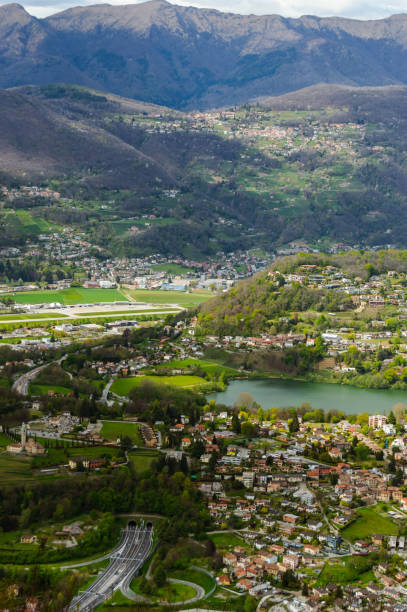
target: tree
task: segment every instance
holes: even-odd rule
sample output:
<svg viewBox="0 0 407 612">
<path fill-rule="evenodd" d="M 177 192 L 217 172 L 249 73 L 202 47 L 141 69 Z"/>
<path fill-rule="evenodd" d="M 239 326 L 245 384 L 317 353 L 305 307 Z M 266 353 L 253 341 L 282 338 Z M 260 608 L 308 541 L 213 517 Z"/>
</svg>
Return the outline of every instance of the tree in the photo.
<svg viewBox="0 0 407 612">
<path fill-rule="evenodd" d="M 302 588 L 302 595 L 306 597 L 308 597 L 309 594 L 308 585 L 306 582 L 304 582 Z"/>
<path fill-rule="evenodd" d="M 200 459 L 201 455 L 205 453 L 205 446 L 204 442 L 200 439 L 198 439 L 192 444 L 190 448 L 190 452 L 191 456 Z"/>
<path fill-rule="evenodd" d="M 123 436 L 120 441 L 120 446 L 123 451 L 129 451 L 131 450 L 133 446 L 133 442 L 131 438 L 128 436 Z"/>
<path fill-rule="evenodd" d="M 167 578 L 166 572 L 163 564 L 159 563 L 161 564 L 158 564 L 153 573 L 154 581 L 156 586 L 159 588 L 165 585 Z"/>
<path fill-rule="evenodd" d="M 400 402 L 393 406 L 392 411 L 396 419 L 396 421 L 400 421 L 404 416 L 404 415 L 407 411 L 407 409 L 406 405 Z"/>
<path fill-rule="evenodd" d="M 402 485 L 404 480 L 403 471 L 399 468 L 398 468 L 391 482 L 392 486 L 396 486 L 398 487 Z"/>
<path fill-rule="evenodd" d="M 235 433 L 239 434 L 241 431 L 241 425 L 240 420 L 237 414 L 238 413 L 234 413 L 232 419 L 232 429 Z"/>
<path fill-rule="evenodd" d="M 250 393 L 244 392 L 245 393 L 240 393 L 235 403 L 235 406 L 239 408 L 244 408 L 248 410 L 253 412 L 257 409 L 257 405 L 253 397 Z"/>
<path fill-rule="evenodd" d="M 394 414 L 392 410 L 391 410 L 388 416 L 388 420 L 387 418 L 389 424 L 396 425 L 396 419 Z"/>
<path fill-rule="evenodd" d="M 248 421 L 245 422 L 241 424 L 241 432 L 243 436 L 250 438 L 255 437 L 257 434 L 257 429 L 256 425 L 253 424 Z"/>
<path fill-rule="evenodd" d="M 180 464 L 180 468 L 181 470 L 184 474 L 188 474 L 189 470 L 188 462 L 185 453 L 183 453 L 182 456 Z"/>
<path fill-rule="evenodd" d="M 217 454 L 215 453 L 213 453 L 210 458 L 208 464 L 208 468 L 211 473 L 214 473 L 216 469 L 217 461 Z"/>
<path fill-rule="evenodd" d="M 294 433 L 299 431 L 299 422 L 298 417 L 296 411 L 288 422 L 289 428 L 290 433 Z"/>
</svg>

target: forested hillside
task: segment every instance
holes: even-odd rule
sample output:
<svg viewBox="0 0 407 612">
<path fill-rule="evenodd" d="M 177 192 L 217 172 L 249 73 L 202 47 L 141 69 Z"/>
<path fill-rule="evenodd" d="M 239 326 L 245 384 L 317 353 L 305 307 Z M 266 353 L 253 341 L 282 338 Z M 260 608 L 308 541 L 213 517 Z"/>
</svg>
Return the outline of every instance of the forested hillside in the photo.
<svg viewBox="0 0 407 612">
<path fill-rule="evenodd" d="M 322 251 L 341 244 L 360 247 L 404 246 L 407 229 L 407 104 L 406 87 L 359 89 L 331 87 L 317 87 L 250 105 L 205 113 L 183 113 L 74 86 L 54 85 L 23 88 L 0 92 L 0 154 L 2 158 L 0 204 L 0 246 L 16 246 L 37 238 L 38 234 L 79 228 L 105 253 L 130 256 L 157 253 L 200 259 L 222 252 L 258 248 L 269 251 L 299 243 Z"/>
</svg>

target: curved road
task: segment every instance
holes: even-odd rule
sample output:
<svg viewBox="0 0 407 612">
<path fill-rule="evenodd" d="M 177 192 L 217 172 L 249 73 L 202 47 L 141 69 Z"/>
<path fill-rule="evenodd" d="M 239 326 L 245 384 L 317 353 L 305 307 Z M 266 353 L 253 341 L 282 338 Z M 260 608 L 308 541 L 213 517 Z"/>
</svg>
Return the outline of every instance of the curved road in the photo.
<svg viewBox="0 0 407 612">
<path fill-rule="evenodd" d="M 183 580 L 169 578 L 167 582 L 188 586 L 194 589 L 196 593 L 194 597 L 182 602 L 180 601 L 172 603 L 161 602 L 159 605 L 169 607 L 184 604 L 190 604 L 195 603 L 210 596 L 216 588 L 216 584 L 214 576 L 208 571 L 196 566 L 191 566 L 191 569 L 204 573 L 214 580 L 214 588 L 206 594 L 205 590 L 198 584 Z M 122 584 L 120 588 L 123 595 L 132 601 L 150 603 L 149 599 L 134 592 L 130 587 L 131 578 Z M 148 574 L 151 568 L 151 564 L 146 575 L 148 579 Z"/>
<path fill-rule="evenodd" d="M 53 363 L 61 364 L 61 362 L 65 359 L 67 355 L 64 355 L 59 359 L 55 361 L 49 362 L 40 366 L 38 366 L 32 370 L 23 374 L 23 375 L 16 379 L 12 386 L 12 389 L 22 395 L 28 395 L 28 390 L 31 380 L 35 378 L 40 371 Z"/>
<path fill-rule="evenodd" d="M 110 388 L 112 385 L 114 381 L 114 378 L 110 378 L 108 382 L 104 388 L 102 393 L 101 400 L 102 401 L 105 403 L 107 402 L 108 395 Z"/>
<path fill-rule="evenodd" d="M 90 612 L 107 599 L 124 583 L 129 583 L 139 568 L 143 565 L 149 554 L 152 546 L 152 542 L 153 530 L 147 529 L 143 527 L 137 528 L 128 526 L 123 532 L 123 536 L 120 544 L 111 554 L 111 561 L 109 565 L 88 589 L 74 598 L 69 607 L 68 612 Z"/>
<path fill-rule="evenodd" d="M 172 603 L 160 602 L 161 606 L 171 607 L 172 606 L 177 606 L 181 604 L 191 604 L 201 600 L 205 597 L 205 590 L 201 586 L 191 582 L 177 579 L 173 579 L 169 578 L 168 581 L 169 583 L 180 584 L 191 587 L 195 590 L 196 594 L 195 596 L 185 601 L 180 601 Z M 149 603 L 148 599 L 142 596 L 135 593 L 130 587 L 131 578 L 120 586 L 121 591 L 124 596 L 133 601 L 140 602 L 144 602 Z"/>
</svg>

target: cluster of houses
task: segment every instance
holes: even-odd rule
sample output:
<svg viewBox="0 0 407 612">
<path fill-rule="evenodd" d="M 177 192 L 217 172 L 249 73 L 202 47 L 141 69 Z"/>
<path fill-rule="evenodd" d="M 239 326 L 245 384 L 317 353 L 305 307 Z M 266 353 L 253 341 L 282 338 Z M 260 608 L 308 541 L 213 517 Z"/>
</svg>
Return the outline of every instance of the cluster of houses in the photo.
<svg viewBox="0 0 407 612">
<path fill-rule="evenodd" d="M 270 439 L 269 444 L 258 445 L 256 441 L 243 445 L 234 443 L 231 412 L 205 412 L 201 422 L 193 426 L 181 421 L 170 429 L 179 435 L 180 449 L 187 450 L 199 440 L 203 443 L 200 478 L 197 484 L 206 501 L 206 505 L 217 529 L 230 530 L 232 525 L 242 544 L 227 548 L 223 555 L 223 566 L 216 577 L 219 585 L 260 597 L 279 584 L 284 584 L 284 575 L 290 570 L 299 578 L 317 576 L 329 559 L 380 552 L 384 549 L 391 554 L 396 552 L 405 563 L 401 562 L 396 577 L 391 563 L 384 573 L 378 567 L 380 588 L 373 583 L 356 592 L 352 586 L 341 593 L 344 609 L 365 610 L 366 601 L 379 601 L 384 610 L 402 600 L 407 593 L 407 553 L 404 536 L 389 536 L 378 527 L 371 535 L 351 542 L 342 537 L 342 530 L 358 519 L 357 508 L 387 501 L 391 506 L 387 516 L 401 528 L 407 519 L 407 499 L 404 494 L 407 483 L 407 435 L 382 435 L 388 419 L 383 415 L 370 415 L 367 434 L 361 432 L 361 426 L 345 420 L 328 426 L 312 426 L 300 419 L 299 430 L 290 434 L 288 420 L 260 421 L 251 417 L 251 422 L 257 425 L 259 440 Z M 394 459 L 403 476 L 400 485 L 392 485 L 393 475 L 385 467 L 362 469 L 350 461 L 343 461 L 354 443 L 354 438 L 373 453 L 382 452 L 385 460 Z M 300 609 L 309 610 L 322 609 L 330 593 L 328 586 L 311 589 L 308 599 L 303 597 Z M 325 449 L 331 459 L 330 465 L 312 460 L 308 451 L 316 444 Z"/>
</svg>

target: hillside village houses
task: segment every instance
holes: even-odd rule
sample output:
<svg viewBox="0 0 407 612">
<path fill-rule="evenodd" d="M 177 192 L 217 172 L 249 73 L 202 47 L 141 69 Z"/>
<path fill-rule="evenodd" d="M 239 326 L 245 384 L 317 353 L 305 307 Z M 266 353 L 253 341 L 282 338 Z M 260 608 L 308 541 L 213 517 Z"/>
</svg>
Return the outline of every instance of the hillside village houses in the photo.
<svg viewBox="0 0 407 612">
<path fill-rule="evenodd" d="M 351 448 L 353 437 L 390 457 L 391 451 L 378 445 L 375 439 L 382 440 L 377 424 L 386 422 L 378 417 L 369 428 L 369 437 L 360 433 L 361 426 L 342 420 L 327 430 L 323 426 L 310 429 L 308 423 L 300 423 L 299 432 L 289 434 L 287 421 L 278 420 L 258 422 L 259 436 L 285 440 L 285 447 L 280 450 L 261 450 L 254 443 L 245 448 L 228 442 L 226 434 L 231 431 L 231 415 L 213 414 L 216 429 L 210 435 L 198 425 L 186 429 L 192 440 L 202 439 L 205 443 L 205 451 L 200 458 L 202 469 L 201 480 L 198 486 L 207 500 L 207 506 L 218 529 L 224 529 L 226 525 L 239 525 L 241 542 L 223 555 L 223 566 L 217 577 L 218 584 L 254 594 L 269 592 L 289 570 L 301 576 L 305 570 L 320 569 L 330 556 L 346 556 L 352 549 L 357 555 L 381 550 L 384 546 L 389 551 L 396 551 L 407 562 L 407 551 L 404 537 L 389 537 L 380 533 L 355 541 L 352 548 L 340 535 L 342 529 L 357 519 L 355 508 L 363 504 L 368 505 L 383 501 L 393 502 L 395 521 L 403 523 L 407 501 L 400 486 L 392 486 L 387 473 L 377 468 L 361 470 L 353 467 L 343 459 Z M 374 595 L 384 605 L 392 605 L 405 595 L 407 580 L 407 572 L 402 563 L 400 583 L 391 579 L 392 592 L 382 590 Z M 337 449 L 339 453 L 330 453 L 332 460 L 331 466 L 306 460 L 312 444 L 322 445 L 328 452 Z M 329 590 L 322 588 L 319 593 L 312 593 L 306 609 L 315 609 L 313 603 L 328 595 Z M 332 513 L 330 520 L 325 517 L 317 500 L 317 494 L 328 503 Z M 397 465 L 406 466 L 407 454 L 405 450 L 395 453 Z M 231 482 L 242 483 L 238 495 L 229 493 Z M 355 594 L 350 588 L 343 598 L 349 603 Z M 208 467 L 213 454 L 217 457 L 213 473 Z M 407 485 L 407 469 L 403 467 L 403 483 Z M 370 597 L 369 592 L 362 588 L 363 597 Z"/>
</svg>

